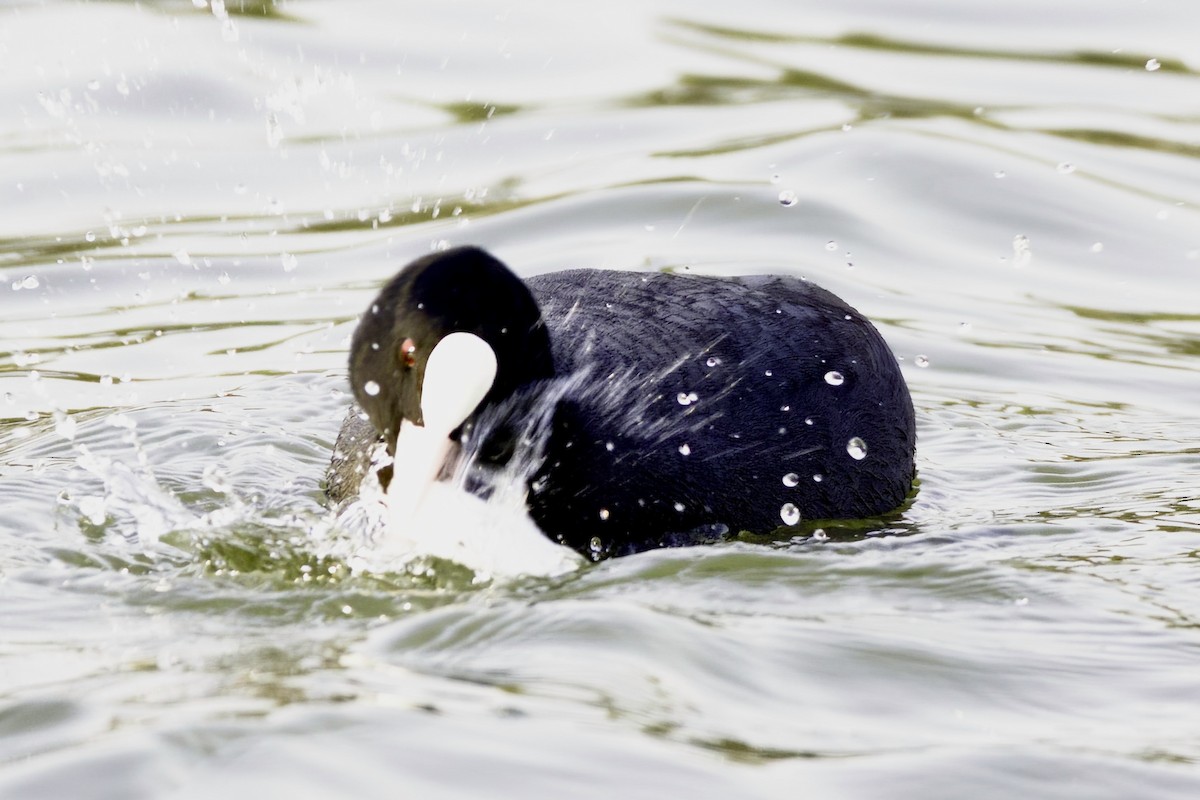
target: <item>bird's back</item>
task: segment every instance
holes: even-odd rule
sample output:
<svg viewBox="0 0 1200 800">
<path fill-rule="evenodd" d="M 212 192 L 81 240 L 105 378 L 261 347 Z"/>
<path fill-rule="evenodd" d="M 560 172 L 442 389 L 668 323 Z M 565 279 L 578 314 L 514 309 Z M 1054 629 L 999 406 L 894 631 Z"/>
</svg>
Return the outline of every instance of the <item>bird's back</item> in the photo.
<svg viewBox="0 0 1200 800">
<path fill-rule="evenodd" d="M 576 270 L 533 277 L 528 281 L 549 330 L 557 374 L 582 377 L 560 404 L 544 463 L 534 481 L 529 503 L 535 521 L 577 549 L 593 548 L 614 555 L 709 535 L 722 528 L 766 532 L 796 519 L 864 517 L 892 510 L 911 490 L 915 439 L 912 404 L 894 357 L 872 324 L 834 295 L 802 279 L 774 276 L 715 278 L 673 274 Z"/>
</svg>

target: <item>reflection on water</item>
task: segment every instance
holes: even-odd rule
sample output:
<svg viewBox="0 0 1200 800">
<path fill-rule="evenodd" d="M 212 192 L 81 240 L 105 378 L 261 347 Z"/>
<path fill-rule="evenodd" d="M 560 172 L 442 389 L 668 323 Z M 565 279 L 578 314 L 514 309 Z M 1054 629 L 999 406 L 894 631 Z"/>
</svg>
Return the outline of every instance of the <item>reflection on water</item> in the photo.
<svg viewBox="0 0 1200 800">
<path fill-rule="evenodd" d="M 433 796 L 487 797 L 495 788 L 576 796 L 647 795 L 661 785 L 697 796 L 780 797 L 801 785 L 836 796 L 894 796 L 1195 797 L 1200 781 L 1194 722 L 1200 535 L 1200 418 L 1194 409 L 1200 172 L 1194 11 L 1169 3 L 968 7 L 951 3 L 749 4 L 701 10 L 672 0 L 591 8 L 458 2 L 431 6 L 226 1 L 19 5 L 0 16 L 0 92 L 10 113 L 0 146 L 0 451 L 3 619 L 0 634 L 0 795 L 21 797 L 262 795 L 262 789 L 339 796 L 393 796 L 397 785 Z M 918 411 L 920 489 L 910 506 L 883 520 L 797 528 L 797 538 L 643 554 L 559 578 L 475 586 L 465 569 L 431 559 L 397 575 L 352 570 L 319 483 L 347 401 L 343 359 L 356 315 L 395 267 L 432 248 L 482 243 L 526 275 L 566 267 L 803 273 L 873 317 L 904 365 Z"/>
</svg>

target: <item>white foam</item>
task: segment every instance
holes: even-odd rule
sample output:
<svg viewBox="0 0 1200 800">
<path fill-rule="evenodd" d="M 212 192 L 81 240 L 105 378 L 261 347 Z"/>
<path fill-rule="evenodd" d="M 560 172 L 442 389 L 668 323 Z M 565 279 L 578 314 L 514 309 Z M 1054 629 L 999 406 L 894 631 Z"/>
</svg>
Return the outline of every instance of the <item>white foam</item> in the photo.
<svg viewBox="0 0 1200 800">
<path fill-rule="evenodd" d="M 347 559 L 353 568 L 371 571 L 400 571 L 421 558 L 434 557 L 452 561 L 475 571 L 477 581 L 522 576 L 555 576 L 573 571 L 584 563 L 583 558 L 572 550 L 549 540 L 528 516 L 522 492 L 509 485 L 486 501 L 462 489 L 460 480 L 436 481 L 427 487 L 417 510 L 395 502 L 391 494 L 383 492 L 375 472 L 389 461 L 382 443 L 376 450 L 371 469 L 361 485 L 359 498 L 341 514 L 342 522 L 352 528 L 359 528 L 360 542 Z"/>
<path fill-rule="evenodd" d="M 434 557 L 453 561 L 475 571 L 478 580 L 524 576 L 552 576 L 572 571 L 584 563 L 581 555 L 548 539 L 529 517 L 526 508 L 526 480 L 540 461 L 540 433 L 546 426 L 557 394 L 553 392 L 537 404 L 539 412 L 530 417 L 526 440 L 539 442 L 512 459 L 507 469 L 495 477 L 490 498 L 485 501 L 462 488 L 474 454 L 465 452 L 449 480 L 438 480 L 455 446 L 449 436 L 475 409 L 492 386 L 496 372 L 495 354 L 481 338 L 465 333 L 453 333 L 442 339 L 430 354 L 425 371 L 422 395 L 423 427 L 404 421 L 398 436 L 393 476 L 385 494 L 375 475 L 390 460 L 381 445 L 374 454 L 370 471 L 361 485 L 359 500 L 344 512 L 343 519 L 366 529 L 366 543 L 354 553 L 352 566 L 383 571 L 400 568 L 419 558 Z"/>
</svg>

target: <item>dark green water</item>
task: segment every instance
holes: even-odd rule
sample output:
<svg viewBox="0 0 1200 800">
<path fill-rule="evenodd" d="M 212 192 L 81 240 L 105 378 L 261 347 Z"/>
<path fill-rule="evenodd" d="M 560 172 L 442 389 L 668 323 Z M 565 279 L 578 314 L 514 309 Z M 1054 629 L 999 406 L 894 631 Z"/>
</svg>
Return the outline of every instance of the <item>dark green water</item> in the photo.
<svg viewBox="0 0 1200 800">
<path fill-rule="evenodd" d="M 1200 795 L 1200 413 L 1196 409 L 1200 339 L 1200 10 L 1186 3 L 743 2 L 722 8 L 661 0 L 604 4 L 378 3 L 13 3 L 0 10 L 0 741 L 0 797 L 634 797 L 1191 798 Z M 565 577 L 482 585 L 447 565 L 382 576 L 356 572 L 337 556 L 340 532 L 321 504 L 320 480 L 347 400 L 343 363 L 353 321 L 381 281 L 413 256 L 463 242 L 485 245 L 525 275 L 565 267 L 672 268 L 714 273 L 787 272 L 809 276 L 872 317 L 902 362 L 918 409 L 920 493 L 903 513 L 818 540 L 660 552 L 604 563 Z"/>
</svg>

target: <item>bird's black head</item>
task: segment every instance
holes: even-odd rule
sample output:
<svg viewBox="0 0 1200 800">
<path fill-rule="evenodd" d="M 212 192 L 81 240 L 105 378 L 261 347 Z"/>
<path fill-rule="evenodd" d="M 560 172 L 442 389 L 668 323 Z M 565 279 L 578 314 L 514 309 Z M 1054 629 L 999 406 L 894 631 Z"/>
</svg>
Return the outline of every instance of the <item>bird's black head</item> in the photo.
<svg viewBox="0 0 1200 800">
<path fill-rule="evenodd" d="M 525 284 L 501 262 L 477 247 L 461 247 L 419 258 L 402 269 L 381 291 L 362 316 L 351 343 L 350 380 L 354 396 L 393 451 L 402 419 L 424 426 L 422 411 L 423 384 L 428 355 L 446 335 L 456 332 L 472 333 L 485 341 L 495 354 L 497 365 L 495 381 L 479 407 L 506 398 L 523 385 L 554 376 L 548 335 L 538 306 Z"/>
</svg>

